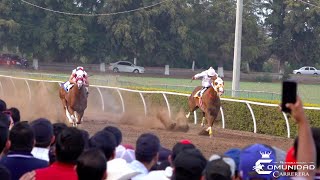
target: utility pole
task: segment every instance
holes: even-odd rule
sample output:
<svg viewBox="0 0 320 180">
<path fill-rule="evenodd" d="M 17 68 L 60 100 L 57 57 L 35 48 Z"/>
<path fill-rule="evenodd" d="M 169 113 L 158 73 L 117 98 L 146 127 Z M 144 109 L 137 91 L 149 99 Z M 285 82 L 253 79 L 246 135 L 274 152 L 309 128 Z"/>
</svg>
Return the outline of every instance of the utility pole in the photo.
<svg viewBox="0 0 320 180">
<path fill-rule="evenodd" d="M 238 93 L 236 92 L 239 90 L 240 74 L 241 56 L 241 46 L 242 28 L 242 20 L 243 4 L 243 0 L 237 0 L 236 20 L 235 34 L 234 53 L 233 69 L 232 88 L 232 97 L 236 97 Z"/>
</svg>

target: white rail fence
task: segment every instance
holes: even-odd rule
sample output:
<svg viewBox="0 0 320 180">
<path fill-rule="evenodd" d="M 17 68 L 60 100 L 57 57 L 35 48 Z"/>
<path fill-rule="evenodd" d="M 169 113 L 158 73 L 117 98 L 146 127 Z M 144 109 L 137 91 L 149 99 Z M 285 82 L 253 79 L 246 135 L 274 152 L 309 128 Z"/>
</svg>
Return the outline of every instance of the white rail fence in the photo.
<svg viewBox="0 0 320 180">
<path fill-rule="evenodd" d="M 96 88 L 100 96 L 101 104 L 101 110 L 104 111 L 105 109 L 104 95 L 101 91 L 101 89 L 111 89 L 116 90 L 118 94 L 121 102 L 122 112 L 126 112 L 124 100 L 121 92 L 123 91 L 130 92 L 139 93 L 144 109 L 144 113 L 146 116 L 148 112 L 148 108 L 145 101 L 143 94 L 162 94 L 166 104 L 169 116 L 171 119 L 171 109 L 170 104 L 168 100 L 167 95 L 186 96 L 187 98 L 190 94 L 177 93 L 173 92 L 157 91 L 142 91 L 116 87 L 106 86 L 91 85 L 90 88 Z M 277 107 L 277 104 L 271 104 L 255 102 L 251 101 L 231 99 L 225 98 L 221 98 L 222 101 L 230 101 L 234 102 L 245 103 L 249 110 L 252 118 L 254 130 L 252 131 L 257 134 L 257 125 L 255 115 L 251 105 L 255 105 L 273 107 Z M 31 101 L 31 94 L 32 92 L 28 81 L 40 82 L 55 83 L 60 86 L 61 81 L 48 81 L 32 79 L 0 75 L 0 77 L 9 78 L 11 83 L 14 88 L 14 92 L 16 92 L 16 86 L 14 81 L 15 79 L 24 80 L 27 88 L 28 92 L 29 101 Z M 288 119 L 285 113 L 282 113 L 286 123 L 287 133 L 287 137 L 290 138 L 290 128 Z M 225 119 L 223 109 L 221 106 L 220 110 L 222 119 L 222 128 L 225 128 Z M 1 96 L 4 96 L 4 89 L 1 80 L 0 81 Z M 320 108 L 314 107 L 305 107 L 305 109 L 320 110 Z M 194 123 L 197 124 L 197 115 L 194 111 Z"/>
</svg>

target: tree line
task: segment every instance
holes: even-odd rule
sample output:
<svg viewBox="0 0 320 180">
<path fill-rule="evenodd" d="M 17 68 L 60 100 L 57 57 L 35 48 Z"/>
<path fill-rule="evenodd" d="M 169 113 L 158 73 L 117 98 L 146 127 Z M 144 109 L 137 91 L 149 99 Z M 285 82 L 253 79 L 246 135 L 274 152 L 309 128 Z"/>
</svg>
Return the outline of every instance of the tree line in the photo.
<svg viewBox="0 0 320 180">
<path fill-rule="evenodd" d="M 27 4 L 20 0 L 0 0 L 0 50 L 18 53 L 29 58 L 37 58 L 41 62 L 91 63 L 112 62 L 119 60 L 131 60 L 138 58 L 138 64 L 146 66 L 162 66 L 169 63 L 170 67 L 190 68 L 194 60 L 197 68 L 202 68 L 222 66 L 226 69 L 232 70 L 236 11 L 236 0 L 167 0 L 163 1 L 159 0 L 76 0 L 69 1 L 53 0 L 28 0 L 28 2 L 50 9 L 62 12 L 93 15 L 102 14 L 106 15 L 96 16 L 70 15 L 47 11 Z M 242 67 L 249 67 L 253 70 L 262 70 L 267 60 L 273 58 L 280 61 L 281 66 L 298 67 L 304 65 L 320 66 L 320 3 L 316 0 L 310 0 L 308 4 L 290 0 L 244 0 L 243 14 L 242 51 Z M 156 3 L 160 4 L 149 8 L 142 8 Z M 135 10 L 139 10 L 125 13 L 115 13 Z"/>
</svg>

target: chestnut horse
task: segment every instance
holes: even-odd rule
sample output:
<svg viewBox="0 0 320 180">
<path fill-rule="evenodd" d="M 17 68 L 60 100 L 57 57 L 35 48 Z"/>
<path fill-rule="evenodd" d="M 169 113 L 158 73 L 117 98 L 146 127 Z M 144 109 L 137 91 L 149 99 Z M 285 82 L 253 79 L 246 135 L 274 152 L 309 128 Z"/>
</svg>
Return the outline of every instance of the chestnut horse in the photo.
<svg viewBox="0 0 320 180">
<path fill-rule="evenodd" d="M 211 85 L 203 94 L 201 98 L 197 97 L 195 97 L 195 95 L 202 87 L 200 86 L 196 87 L 192 93 L 189 97 L 188 101 L 189 109 L 189 113 L 185 117 L 189 118 L 191 112 L 193 112 L 197 109 L 199 108 L 202 110 L 203 116 L 201 125 L 203 128 L 206 119 L 207 121 L 208 128 L 205 130 L 208 131 L 210 137 L 212 137 L 212 129 L 213 123 L 216 119 L 220 110 L 221 103 L 220 101 L 220 97 L 224 92 L 224 84 L 223 80 L 219 77 L 217 77 Z"/>
<path fill-rule="evenodd" d="M 73 85 L 67 93 L 62 84 L 59 90 L 59 95 L 62 102 L 63 108 L 66 113 L 66 116 L 70 124 L 71 123 L 76 128 L 77 124 L 81 124 L 85 109 L 87 108 L 87 93 L 85 88 L 83 84 L 83 74 L 79 73 L 81 74 L 77 74 L 76 80 L 76 84 L 71 84 Z"/>
</svg>

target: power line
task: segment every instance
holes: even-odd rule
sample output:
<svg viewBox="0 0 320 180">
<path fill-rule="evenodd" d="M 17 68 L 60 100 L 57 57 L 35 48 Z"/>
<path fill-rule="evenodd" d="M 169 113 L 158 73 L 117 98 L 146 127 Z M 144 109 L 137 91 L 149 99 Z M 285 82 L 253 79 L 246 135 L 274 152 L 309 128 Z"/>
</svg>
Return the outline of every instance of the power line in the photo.
<svg viewBox="0 0 320 180">
<path fill-rule="evenodd" d="M 306 2 L 302 0 L 298 0 L 299 2 L 310 5 L 311 6 L 318 8 L 320 8 L 320 6 L 307 2 Z"/>
<path fill-rule="evenodd" d="M 25 3 L 36 8 L 38 8 L 47 11 L 55 13 L 67 15 L 74 16 L 110 16 L 112 15 L 123 14 L 138 11 L 145 9 L 151 8 L 155 6 L 159 5 L 168 1 L 170 0 L 164 0 L 154 4 L 147 6 L 142 7 L 135 9 L 124 11 L 111 13 L 93 14 L 86 14 L 76 13 L 66 12 L 54 10 L 40 6 L 24 0 L 21 0 L 21 2 Z"/>
</svg>

